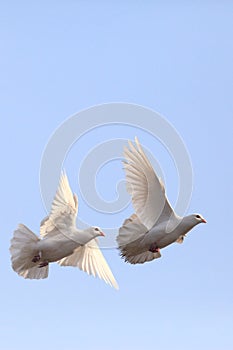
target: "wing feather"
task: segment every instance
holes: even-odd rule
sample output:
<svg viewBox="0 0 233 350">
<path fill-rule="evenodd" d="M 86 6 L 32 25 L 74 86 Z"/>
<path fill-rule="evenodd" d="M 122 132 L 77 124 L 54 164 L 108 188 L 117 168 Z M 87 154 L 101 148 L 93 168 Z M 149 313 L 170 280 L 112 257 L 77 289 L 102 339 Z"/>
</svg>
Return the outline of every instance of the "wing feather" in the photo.
<svg viewBox="0 0 233 350">
<path fill-rule="evenodd" d="M 73 254 L 58 261 L 61 266 L 73 266 L 77 267 L 81 270 L 95 277 L 97 276 L 102 279 L 108 284 L 112 286 L 118 290 L 118 285 L 99 247 L 96 239 L 94 239 L 89 242 L 83 246 L 76 248 Z"/>
<path fill-rule="evenodd" d="M 76 218 L 78 210 L 78 199 L 76 195 L 72 193 L 67 176 L 63 171 L 61 175 L 57 191 L 53 200 L 50 213 L 48 217 L 44 218 L 41 222 L 40 229 L 40 233 L 41 237 L 56 235 L 63 231 L 68 232 L 72 228 L 76 226 Z"/>
<path fill-rule="evenodd" d="M 153 253 L 149 251 L 145 251 L 147 252 L 144 252 L 134 256 L 123 256 L 123 257 L 127 263 L 128 262 L 132 264 L 142 264 L 146 262 L 148 262 L 161 257 L 161 253 L 159 252 Z"/>
<path fill-rule="evenodd" d="M 142 223 L 150 230 L 155 224 L 164 219 L 168 219 L 172 215 L 173 211 L 166 197 L 164 186 L 160 179 L 157 176 L 143 150 L 137 138 L 135 138 L 135 146 L 129 140 L 129 147 L 124 149 L 124 155 L 125 159 L 123 162 L 126 175 L 127 189 L 132 198 L 132 203 L 136 213 Z"/>
</svg>

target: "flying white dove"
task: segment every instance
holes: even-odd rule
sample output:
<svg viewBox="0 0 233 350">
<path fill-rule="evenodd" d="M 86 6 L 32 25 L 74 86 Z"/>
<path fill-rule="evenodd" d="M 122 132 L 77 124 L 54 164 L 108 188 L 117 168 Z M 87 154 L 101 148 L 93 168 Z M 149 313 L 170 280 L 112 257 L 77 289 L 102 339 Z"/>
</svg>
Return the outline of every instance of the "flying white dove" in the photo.
<svg viewBox="0 0 233 350">
<path fill-rule="evenodd" d="M 90 227 L 84 230 L 77 229 L 76 224 L 76 219 L 78 208 L 78 199 L 76 195 L 72 193 L 66 174 L 62 173 L 56 194 L 52 204 L 50 215 L 41 222 L 40 231 L 40 239 L 23 224 L 19 224 L 13 235 L 10 248 L 12 264 L 12 268 L 22 277 L 32 279 L 40 279 L 48 277 L 48 271 L 49 263 L 56 262 L 63 266 L 75 266 L 91 275 L 97 276 L 110 285 L 118 289 L 117 283 L 107 263 L 98 246 L 97 237 L 105 235 L 99 227 Z"/>
<path fill-rule="evenodd" d="M 127 189 L 132 198 L 132 202 L 135 212 L 130 218 L 126 219 L 120 229 L 117 238 L 118 245 L 121 252 L 121 256 L 128 262 L 132 264 L 143 263 L 161 257 L 160 249 L 164 248 L 174 242 L 182 243 L 186 234 L 195 226 L 200 223 L 206 223 L 206 220 L 199 214 L 194 214 L 183 217 L 178 216 L 172 208 L 166 196 L 164 186 L 161 180 L 157 176 L 145 154 L 137 138 L 135 138 L 136 147 L 129 140 L 129 147 L 124 149 L 124 167 L 126 175 L 126 179 Z"/>
</svg>

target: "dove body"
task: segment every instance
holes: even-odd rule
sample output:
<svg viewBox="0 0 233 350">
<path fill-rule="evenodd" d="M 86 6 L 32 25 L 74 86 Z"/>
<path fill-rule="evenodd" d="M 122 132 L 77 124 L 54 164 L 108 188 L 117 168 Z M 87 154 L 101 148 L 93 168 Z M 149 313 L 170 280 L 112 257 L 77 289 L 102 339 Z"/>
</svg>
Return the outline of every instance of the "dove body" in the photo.
<svg viewBox="0 0 233 350">
<path fill-rule="evenodd" d="M 162 222 L 158 225 L 154 225 L 151 230 L 147 232 L 141 242 L 141 244 L 146 248 L 148 248 L 144 250 L 149 250 L 151 245 L 155 245 L 156 244 L 159 249 L 165 248 L 167 246 L 177 241 L 180 237 L 184 237 L 193 227 L 201 222 L 195 218 L 195 215 L 190 215 L 186 217 L 180 217 L 176 216 L 176 218 L 173 217 L 170 222 Z"/>
<path fill-rule="evenodd" d="M 73 254 L 76 248 L 83 246 L 89 242 L 90 240 L 100 235 L 97 232 L 95 236 L 89 228 L 85 230 L 75 230 L 68 234 L 58 232 L 57 236 L 50 238 L 49 236 L 37 242 L 35 247 L 38 252 L 38 255 L 40 255 L 40 261 L 55 262 Z"/>
<path fill-rule="evenodd" d="M 160 249 L 161 249 L 175 242 L 182 243 L 186 233 L 199 223 L 206 223 L 205 219 L 199 214 L 194 214 L 183 217 L 179 217 L 174 211 L 165 194 L 165 187 L 161 179 L 159 179 L 144 152 L 137 138 L 135 138 L 135 146 L 129 140 L 129 147 L 125 147 L 124 152 L 124 167 L 126 175 L 126 188 L 132 198 L 132 202 L 135 212 L 130 218 L 126 219 L 120 229 L 117 238 L 118 245 L 121 252 L 121 256 L 128 262 L 133 264 L 142 263 L 161 257 Z"/>
<path fill-rule="evenodd" d="M 117 283 L 98 245 L 97 236 L 105 236 L 99 227 L 90 227 L 82 231 L 76 227 L 76 218 L 78 210 L 78 199 L 76 195 L 72 193 L 66 174 L 62 173 L 57 191 L 52 204 L 49 216 L 42 220 L 40 227 L 40 238 L 36 235 L 28 228 L 24 224 L 19 224 L 13 235 L 10 248 L 12 264 L 12 268 L 22 277 L 32 279 L 40 279 L 48 277 L 48 271 L 49 263 L 53 262 L 57 262 L 62 266 L 72 266 L 77 267 L 91 275 L 97 276 L 112 286 L 118 289 Z"/>
</svg>

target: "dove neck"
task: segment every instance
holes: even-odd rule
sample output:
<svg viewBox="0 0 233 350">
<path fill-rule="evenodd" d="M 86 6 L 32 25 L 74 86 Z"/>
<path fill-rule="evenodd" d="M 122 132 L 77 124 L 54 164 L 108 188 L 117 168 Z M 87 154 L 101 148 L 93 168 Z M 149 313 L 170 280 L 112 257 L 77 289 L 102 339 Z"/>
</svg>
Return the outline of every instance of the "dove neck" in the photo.
<svg viewBox="0 0 233 350">
<path fill-rule="evenodd" d="M 181 227 L 182 231 L 184 234 L 190 231 L 196 224 L 196 222 L 193 222 L 191 214 L 190 216 L 183 217 L 183 218 L 180 224 L 180 229 Z"/>
<path fill-rule="evenodd" d="M 88 231 L 86 230 L 81 230 L 77 229 L 70 232 L 69 238 L 73 241 L 77 243 L 77 244 L 82 246 L 84 245 L 92 239 L 88 233 Z"/>
<path fill-rule="evenodd" d="M 93 234 L 92 230 L 89 228 L 86 229 L 82 230 L 78 230 L 78 237 L 81 244 L 83 245 L 87 243 L 94 238 L 96 237 Z"/>
</svg>

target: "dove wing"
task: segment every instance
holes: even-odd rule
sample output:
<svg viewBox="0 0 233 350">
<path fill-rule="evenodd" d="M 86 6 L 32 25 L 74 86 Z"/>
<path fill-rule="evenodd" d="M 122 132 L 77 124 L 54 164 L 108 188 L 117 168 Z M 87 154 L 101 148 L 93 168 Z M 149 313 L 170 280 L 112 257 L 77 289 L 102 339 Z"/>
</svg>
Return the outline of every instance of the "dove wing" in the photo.
<svg viewBox="0 0 233 350">
<path fill-rule="evenodd" d="M 56 235 L 64 230 L 65 233 L 76 226 L 76 218 L 78 210 L 78 199 L 76 195 L 72 193 L 67 176 L 64 171 L 62 173 L 60 179 L 58 188 L 51 206 L 51 210 L 49 216 L 45 218 L 41 221 L 40 229 L 40 233 L 41 237 Z"/>
<path fill-rule="evenodd" d="M 163 183 L 157 176 L 142 148 L 137 138 L 135 138 L 136 145 L 133 145 L 129 140 L 129 147 L 124 148 L 124 167 L 126 175 L 127 189 L 132 198 L 132 202 L 135 212 L 140 220 L 147 228 L 149 230 L 156 224 L 166 219 L 166 220 L 173 214 L 173 210 L 165 194 L 165 189 Z"/>
<path fill-rule="evenodd" d="M 100 249 L 99 248 L 97 239 L 93 239 L 86 244 L 75 249 L 73 254 L 58 261 L 61 266 L 72 266 L 77 267 L 81 270 L 87 273 L 96 277 L 97 276 L 102 279 L 108 284 L 112 286 L 118 290 L 118 285 L 104 257 Z"/>
</svg>

